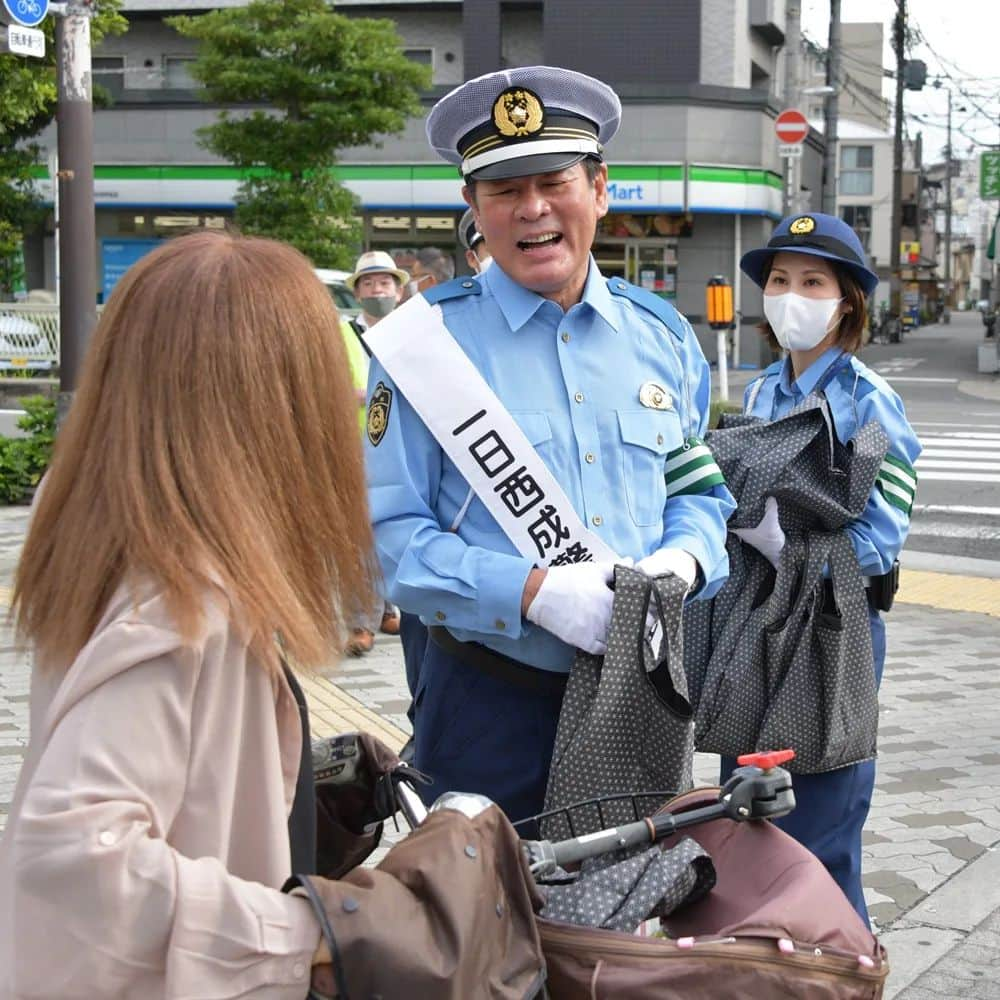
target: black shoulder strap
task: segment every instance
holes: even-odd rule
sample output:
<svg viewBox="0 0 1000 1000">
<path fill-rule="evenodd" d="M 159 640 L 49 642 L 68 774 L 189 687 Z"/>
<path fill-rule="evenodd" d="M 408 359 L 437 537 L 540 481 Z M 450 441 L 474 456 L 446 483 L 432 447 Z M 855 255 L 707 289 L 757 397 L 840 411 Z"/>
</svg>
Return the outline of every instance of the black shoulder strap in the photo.
<svg viewBox="0 0 1000 1000">
<path fill-rule="evenodd" d="M 299 770 L 292 809 L 288 821 L 288 827 L 291 852 L 291 871 L 303 874 L 316 874 L 316 832 L 317 826 L 315 789 L 313 772 L 308 707 L 300 685 L 287 664 L 282 661 L 284 674 L 298 706 L 302 732 L 302 746 Z"/>
<path fill-rule="evenodd" d="M 355 334 L 366 354 L 369 358 L 373 357 L 372 351 L 364 338 L 365 331 L 357 321 L 356 317 L 351 319 L 347 322 Z"/>
</svg>

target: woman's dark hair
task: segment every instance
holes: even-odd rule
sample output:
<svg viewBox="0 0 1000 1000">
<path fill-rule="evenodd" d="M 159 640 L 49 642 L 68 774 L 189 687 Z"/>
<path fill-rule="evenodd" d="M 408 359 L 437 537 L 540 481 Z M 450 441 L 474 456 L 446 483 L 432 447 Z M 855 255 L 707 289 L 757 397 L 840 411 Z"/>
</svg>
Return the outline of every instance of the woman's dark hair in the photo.
<svg viewBox="0 0 1000 1000">
<path fill-rule="evenodd" d="M 856 353 L 861 348 L 867 323 L 867 301 L 863 289 L 848 269 L 835 260 L 828 260 L 841 291 L 847 311 L 843 316 L 837 328 L 837 337 L 836 344 L 848 353 Z M 783 350 L 766 318 L 758 324 L 757 329 L 776 353 Z M 766 287 L 774 259 L 773 255 L 764 267 L 762 279 Z"/>
</svg>

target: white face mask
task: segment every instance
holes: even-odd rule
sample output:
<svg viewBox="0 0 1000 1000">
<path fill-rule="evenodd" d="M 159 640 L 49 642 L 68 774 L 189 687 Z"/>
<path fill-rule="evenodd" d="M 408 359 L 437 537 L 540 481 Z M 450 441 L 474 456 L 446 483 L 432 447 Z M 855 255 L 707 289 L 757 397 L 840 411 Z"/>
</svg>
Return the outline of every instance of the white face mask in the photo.
<svg viewBox="0 0 1000 1000">
<path fill-rule="evenodd" d="M 494 259 L 490 256 L 481 259 L 477 257 L 478 264 L 477 273 L 482 274 L 492 265 Z"/>
<path fill-rule="evenodd" d="M 778 295 L 764 295 L 763 300 L 764 314 L 782 348 L 794 351 L 806 351 L 816 347 L 839 321 L 839 315 L 834 322 L 834 315 L 842 299 L 812 299 L 791 292 Z"/>
</svg>

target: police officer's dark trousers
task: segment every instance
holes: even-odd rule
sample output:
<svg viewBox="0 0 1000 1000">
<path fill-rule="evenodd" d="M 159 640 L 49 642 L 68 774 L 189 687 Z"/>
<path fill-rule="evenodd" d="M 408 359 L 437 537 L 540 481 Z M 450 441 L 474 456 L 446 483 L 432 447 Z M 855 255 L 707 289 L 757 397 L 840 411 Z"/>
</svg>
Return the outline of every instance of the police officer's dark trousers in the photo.
<svg viewBox="0 0 1000 1000">
<path fill-rule="evenodd" d="M 796 806 L 792 813 L 775 821 L 775 824 L 806 847 L 820 859 L 865 922 L 869 922 L 861 881 L 861 861 L 862 829 L 868 816 L 875 780 L 875 760 L 868 760 L 835 770 L 816 774 L 792 775 Z M 879 613 L 869 608 L 876 682 L 880 685 L 886 652 L 885 625 Z M 723 784 L 736 765 L 732 758 L 722 757 L 721 780 Z"/>
<path fill-rule="evenodd" d="M 496 802 L 513 822 L 542 811 L 563 691 L 535 690 L 483 672 L 441 648 L 432 640 L 427 642 L 415 700 L 415 766 L 432 778 L 433 783 L 420 791 L 428 804 L 445 791 L 479 792 Z"/>
<path fill-rule="evenodd" d="M 401 610 L 400 617 L 400 636 L 403 652 L 404 665 L 408 689 L 412 700 L 406 713 L 412 725 L 414 721 L 414 701 L 418 685 L 420 671 L 427 643 L 427 629 L 418 616 Z"/>
</svg>

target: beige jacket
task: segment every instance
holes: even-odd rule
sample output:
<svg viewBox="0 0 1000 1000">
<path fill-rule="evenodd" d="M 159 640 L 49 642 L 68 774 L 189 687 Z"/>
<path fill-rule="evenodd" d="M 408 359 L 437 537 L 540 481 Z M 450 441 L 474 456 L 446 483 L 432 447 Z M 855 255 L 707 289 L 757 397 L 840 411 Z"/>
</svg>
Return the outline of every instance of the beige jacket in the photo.
<svg viewBox="0 0 1000 1000">
<path fill-rule="evenodd" d="M 311 958 L 320 938 L 308 901 L 279 893 L 291 865 L 287 826 L 300 758 L 301 730 L 296 704 L 284 678 L 272 678 L 250 653 L 232 624 L 222 595 L 207 599 L 204 632 L 195 644 L 182 642 L 159 594 L 151 590 L 134 603 L 124 591 L 116 595 L 92 638 L 63 676 L 35 671 L 31 693 L 31 740 L 0 846 L 0 998 L 102 998 L 257 998 L 303 1000 L 308 991 Z"/>
</svg>

